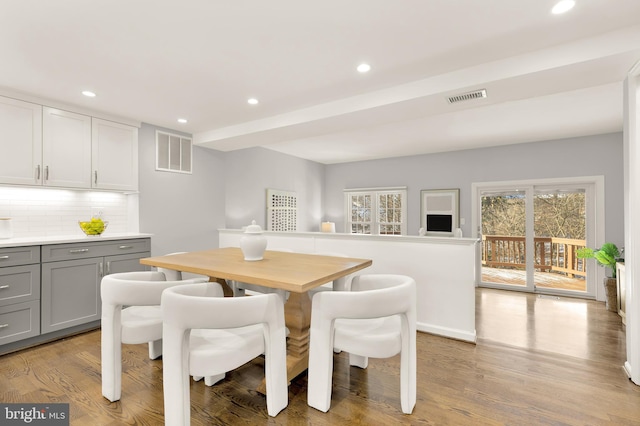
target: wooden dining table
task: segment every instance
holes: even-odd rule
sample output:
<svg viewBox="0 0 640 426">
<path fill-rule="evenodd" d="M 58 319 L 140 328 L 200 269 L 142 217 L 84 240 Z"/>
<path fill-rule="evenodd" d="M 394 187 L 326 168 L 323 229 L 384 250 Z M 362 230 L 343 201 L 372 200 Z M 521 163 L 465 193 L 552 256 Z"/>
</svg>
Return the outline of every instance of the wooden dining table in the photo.
<svg viewBox="0 0 640 426">
<path fill-rule="evenodd" d="M 223 248 L 144 258 L 140 260 L 141 264 L 209 276 L 211 281 L 216 281 L 222 285 L 226 296 L 232 296 L 232 292 L 227 282 L 233 280 L 288 291 L 289 296 L 285 304 L 285 323 L 289 330 L 287 341 L 287 372 L 289 382 L 308 368 L 308 359 L 311 313 L 311 301 L 308 291 L 323 284 L 334 281 L 334 287 L 340 287 L 344 285 L 345 276 L 368 267 L 373 263 L 371 259 L 350 258 L 265 250 L 264 259 L 257 261 L 245 261 L 240 248 L 228 247 Z"/>
</svg>

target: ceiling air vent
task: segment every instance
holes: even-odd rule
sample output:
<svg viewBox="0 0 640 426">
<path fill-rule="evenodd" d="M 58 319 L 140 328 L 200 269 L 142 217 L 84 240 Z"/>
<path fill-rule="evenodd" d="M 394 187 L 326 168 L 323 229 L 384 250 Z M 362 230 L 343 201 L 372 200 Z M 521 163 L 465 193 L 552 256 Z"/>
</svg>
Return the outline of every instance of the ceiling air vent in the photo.
<svg viewBox="0 0 640 426">
<path fill-rule="evenodd" d="M 482 89 L 475 91 L 461 94 L 449 97 L 448 99 L 449 103 L 454 103 L 464 101 L 481 98 L 487 98 L 486 89 Z"/>
</svg>

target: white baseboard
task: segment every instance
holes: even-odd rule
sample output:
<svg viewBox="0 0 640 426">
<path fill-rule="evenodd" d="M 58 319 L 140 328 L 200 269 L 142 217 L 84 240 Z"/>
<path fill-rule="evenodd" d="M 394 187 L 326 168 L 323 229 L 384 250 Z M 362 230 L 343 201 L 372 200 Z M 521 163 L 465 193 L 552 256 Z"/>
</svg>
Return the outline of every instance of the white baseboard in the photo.
<svg viewBox="0 0 640 426">
<path fill-rule="evenodd" d="M 430 324 L 423 323 L 417 322 L 417 330 L 419 331 L 437 335 L 467 342 L 476 343 L 477 336 L 475 330 L 471 331 L 473 332 L 458 329 L 454 329 L 443 327 L 437 326 Z"/>
</svg>

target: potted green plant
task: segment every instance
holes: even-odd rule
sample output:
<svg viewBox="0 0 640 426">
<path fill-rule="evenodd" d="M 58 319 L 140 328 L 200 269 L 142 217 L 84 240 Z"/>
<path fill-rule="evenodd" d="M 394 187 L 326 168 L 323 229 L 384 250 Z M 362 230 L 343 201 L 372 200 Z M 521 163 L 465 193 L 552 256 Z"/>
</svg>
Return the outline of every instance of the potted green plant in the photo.
<svg viewBox="0 0 640 426">
<path fill-rule="evenodd" d="M 576 256 L 583 259 L 594 258 L 602 266 L 611 268 L 612 273 L 610 277 L 605 277 L 604 281 L 606 298 L 606 306 L 609 311 L 617 312 L 617 291 L 616 268 L 617 259 L 620 255 L 619 250 L 615 244 L 611 243 L 604 243 L 600 249 L 582 248 L 577 250 Z"/>
</svg>

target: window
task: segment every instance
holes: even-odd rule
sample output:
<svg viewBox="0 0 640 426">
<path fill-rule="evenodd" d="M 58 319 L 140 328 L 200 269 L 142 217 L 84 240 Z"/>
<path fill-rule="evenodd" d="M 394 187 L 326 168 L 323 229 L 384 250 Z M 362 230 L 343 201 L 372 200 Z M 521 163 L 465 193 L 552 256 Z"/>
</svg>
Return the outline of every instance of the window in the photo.
<svg viewBox="0 0 640 426">
<path fill-rule="evenodd" d="M 167 171 L 181 173 L 192 173 L 192 140 L 187 137 L 160 131 L 156 131 L 156 170 Z"/>
<path fill-rule="evenodd" d="M 374 188 L 372 189 L 361 189 L 345 190 L 346 232 L 353 233 L 381 235 L 406 235 L 406 188 Z"/>
</svg>

